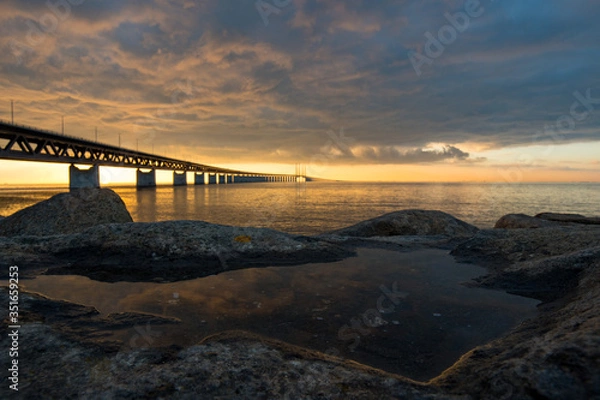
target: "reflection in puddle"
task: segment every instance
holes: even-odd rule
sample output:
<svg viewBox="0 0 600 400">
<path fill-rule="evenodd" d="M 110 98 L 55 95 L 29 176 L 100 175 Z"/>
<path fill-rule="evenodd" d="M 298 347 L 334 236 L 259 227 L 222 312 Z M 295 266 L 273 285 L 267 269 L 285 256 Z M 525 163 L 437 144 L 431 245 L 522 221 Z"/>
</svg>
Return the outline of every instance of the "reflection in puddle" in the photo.
<svg viewBox="0 0 600 400">
<path fill-rule="evenodd" d="M 23 284 L 25 288 L 51 297 L 94 306 L 103 313 L 134 311 L 158 314 L 180 318 L 184 323 L 174 326 L 144 327 L 152 332 L 151 339 L 137 345 L 156 346 L 175 344 L 183 346 L 193 345 L 208 335 L 225 330 L 242 329 L 282 340 L 293 344 L 339 355 L 392 372 L 421 380 L 436 376 L 465 352 L 505 333 L 521 321 L 535 315 L 537 301 L 494 291 L 463 287 L 460 283 L 485 273 L 484 269 L 471 265 L 456 263 L 444 250 L 424 250 L 405 253 L 372 249 L 358 249 L 358 256 L 334 263 L 314 264 L 292 267 L 239 270 L 189 281 L 170 283 L 105 283 L 78 276 L 40 276 Z M 125 335 L 136 335 L 133 330 Z"/>
</svg>

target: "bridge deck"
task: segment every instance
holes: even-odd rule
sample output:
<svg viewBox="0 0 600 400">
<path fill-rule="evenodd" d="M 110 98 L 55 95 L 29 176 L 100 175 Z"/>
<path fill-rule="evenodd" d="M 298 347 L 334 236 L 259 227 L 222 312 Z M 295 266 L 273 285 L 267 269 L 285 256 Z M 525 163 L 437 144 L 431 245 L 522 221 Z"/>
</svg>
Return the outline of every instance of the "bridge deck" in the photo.
<svg viewBox="0 0 600 400">
<path fill-rule="evenodd" d="M 293 176 L 288 174 L 267 174 L 227 169 L 203 164 L 194 163 L 132 150 L 48 131 L 26 126 L 14 125 L 0 120 L 0 159 L 61 163 L 153 169 L 158 169 L 204 173 L 215 173 L 250 176 Z"/>
</svg>

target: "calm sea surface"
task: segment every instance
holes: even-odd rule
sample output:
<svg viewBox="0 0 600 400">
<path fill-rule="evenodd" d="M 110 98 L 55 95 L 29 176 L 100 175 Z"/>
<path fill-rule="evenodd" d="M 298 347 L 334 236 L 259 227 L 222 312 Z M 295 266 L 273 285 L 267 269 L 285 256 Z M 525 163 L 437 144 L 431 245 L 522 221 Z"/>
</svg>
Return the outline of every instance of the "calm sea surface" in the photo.
<svg viewBox="0 0 600 400">
<path fill-rule="evenodd" d="M 124 200 L 135 221 L 142 222 L 169 220 L 200 220 L 227 225 L 268 227 L 287 232 L 303 234 L 315 234 L 342 227 L 389 212 L 405 209 L 431 209 L 444 211 L 481 228 L 490 228 L 503 215 L 509 213 L 523 213 L 533 215 L 545 211 L 577 213 L 590 216 L 600 215 L 600 184 L 421 184 L 310 182 L 306 184 L 282 183 L 264 183 L 177 187 L 165 186 L 154 189 L 138 190 L 134 187 L 115 187 L 114 189 Z M 0 214 L 5 216 L 67 189 L 30 188 L 0 189 Z"/>
</svg>

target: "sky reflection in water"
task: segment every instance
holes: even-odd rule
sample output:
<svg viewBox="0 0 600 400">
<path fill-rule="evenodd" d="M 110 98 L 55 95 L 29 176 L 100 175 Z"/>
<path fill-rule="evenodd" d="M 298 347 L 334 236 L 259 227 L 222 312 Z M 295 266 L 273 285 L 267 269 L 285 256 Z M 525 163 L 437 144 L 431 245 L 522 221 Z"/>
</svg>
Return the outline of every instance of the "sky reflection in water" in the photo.
<svg viewBox="0 0 600 400">
<path fill-rule="evenodd" d="M 417 379 L 427 379 L 435 376 L 449 366 L 464 352 L 503 334 L 527 317 L 535 315 L 537 301 L 494 291 L 463 287 L 460 283 L 485 273 L 484 269 L 471 265 L 455 263 L 452 257 L 442 250 L 424 250 L 407 253 L 370 249 L 359 249 L 358 256 L 331 264 L 314 264 L 292 267 L 239 270 L 194 280 L 171 283 L 104 283 L 77 276 L 40 276 L 24 283 L 24 288 L 52 297 L 94 306 L 102 312 L 137 311 L 177 317 L 183 321 L 182 325 L 146 327 L 153 335 L 145 340 L 136 340 L 136 346 L 193 345 L 208 335 L 228 329 L 243 329 L 321 351 L 329 351 L 370 365 Z M 392 312 L 382 315 L 381 326 L 366 326 L 365 321 L 373 325 L 372 315 L 382 294 L 382 285 L 391 291 L 395 281 L 398 291 L 408 295 L 395 304 L 387 300 L 382 304 Z M 126 342 L 137 334 L 133 329 L 120 335 Z"/>
</svg>

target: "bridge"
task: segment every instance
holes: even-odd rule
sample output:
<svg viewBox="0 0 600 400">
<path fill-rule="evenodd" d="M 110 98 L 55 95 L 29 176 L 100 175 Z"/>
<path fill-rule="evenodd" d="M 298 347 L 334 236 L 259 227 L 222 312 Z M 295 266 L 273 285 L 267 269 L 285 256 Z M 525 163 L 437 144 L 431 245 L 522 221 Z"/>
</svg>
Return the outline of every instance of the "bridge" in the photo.
<svg viewBox="0 0 600 400">
<path fill-rule="evenodd" d="M 173 170 L 173 185 L 178 186 L 187 185 L 187 172 L 193 172 L 195 185 L 261 182 L 296 182 L 309 180 L 300 168 L 296 168 L 296 174 L 269 174 L 248 172 L 189 162 L 133 150 L 26 126 L 13 124 L 0 120 L 0 159 L 71 164 L 69 171 L 69 188 L 100 187 L 99 166 L 108 166 L 137 168 L 137 187 L 156 187 L 156 170 Z M 92 165 L 88 170 L 78 168 L 77 165 Z"/>
</svg>

